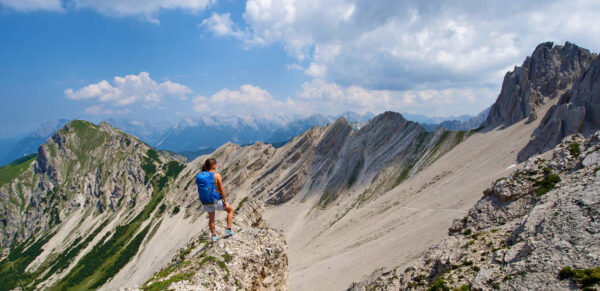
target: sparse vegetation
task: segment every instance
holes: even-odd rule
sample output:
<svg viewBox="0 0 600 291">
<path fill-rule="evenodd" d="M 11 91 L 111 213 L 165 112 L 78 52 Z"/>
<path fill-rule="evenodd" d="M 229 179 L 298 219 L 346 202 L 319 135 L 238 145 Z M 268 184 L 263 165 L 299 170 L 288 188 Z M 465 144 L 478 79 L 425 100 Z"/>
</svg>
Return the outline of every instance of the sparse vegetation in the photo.
<svg viewBox="0 0 600 291">
<path fill-rule="evenodd" d="M 103 276 L 91 286 L 92 290 L 100 287 L 107 281 L 119 272 L 121 268 L 123 268 L 138 251 L 141 244 L 149 230 L 151 224 L 148 224 L 141 232 L 137 234 L 133 240 L 119 253 L 116 259 L 106 270 Z"/>
<path fill-rule="evenodd" d="M 429 283 L 427 290 L 430 291 L 449 291 L 450 289 L 447 285 L 446 281 L 444 280 L 443 276 L 440 275 L 434 280 Z"/>
<path fill-rule="evenodd" d="M 37 158 L 37 154 L 30 154 L 16 160 L 3 167 L 0 167 L 0 186 L 9 183 L 14 179 L 18 177 L 21 173 L 25 172 L 31 163 Z"/>
<path fill-rule="evenodd" d="M 228 263 L 234 258 L 229 254 L 227 253 L 224 254 L 222 254 L 222 256 L 225 262 Z"/>
<path fill-rule="evenodd" d="M 600 283 L 600 267 L 585 269 L 578 269 L 567 266 L 563 267 L 559 273 L 559 279 L 561 280 L 570 279 L 581 288 L 585 289 L 591 287 Z"/>
<path fill-rule="evenodd" d="M 155 149 L 151 148 L 149 149 L 148 149 L 146 153 L 147 157 L 155 161 L 160 164 L 161 162 L 158 153 Z"/>
<path fill-rule="evenodd" d="M 25 270 L 30 263 L 38 256 L 42 253 L 43 249 L 42 247 L 49 241 L 53 234 L 48 234 L 37 239 L 37 241 L 32 237 L 18 245 L 10 252 L 9 256 L 0 262 L 0 290 L 10 290 L 20 286 L 28 286 L 40 273 L 42 269 L 38 269 L 35 273 L 26 272 Z"/>
<path fill-rule="evenodd" d="M 400 174 L 397 178 L 394 184 L 394 188 L 400 184 L 405 180 L 407 179 L 410 172 L 414 166 L 414 163 L 412 163 L 406 167 L 402 170 Z"/>
<path fill-rule="evenodd" d="M 97 148 L 104 144 L 107 139 L 107 134 L 104 132 L 98 130 L 98 126 L 88 121 L 78 120 L 74 120 L 68 124 L 70 131 L 72 131 L 79 141 L 75 146 L 71 146 L 71 149 L 75 154 L 80 165 L 86 164 L 89 159 L 90 153 Z"/>
<path fill-rule="evenodd" d="M 324 192 L 319 201 L 317 205 L 318 207 L 325 208 L 328 204 L 330 202 L 331 196 L 330 198 L 331 194 L 328 192 Z"/>
<path fill-rule="evenodd" d="M 574 142 L 569 145 L 569 150 L 572 157 L 577 158 L 579 157 L 581 153 L 580 144 L 576 142 Z"/>
<path fill-rule="evenodd" d="M 186 273 L 178 274 L 177 274 L 168 279 L 163 281 L 159 281 L 152 284 L 147 287 L 144 287 L 143 290 L 147 291 L 151 291 L 166 290 L 168 286 L 170 286 L 172 283 L 181 281 L 189 279 L 195 273 L 191 272 Z"/>
<path fill-rule="evenodd" d="M 534 190 L 537 196 L 541 196 L 554 189 L 555 185 L 561 181 L 561 180 L 559 176 L 555 174 L 551 174 L 551 172 L 546 170 L 545 169 L 545 173 L 543 177 L 539 180 L 534 183 Z"/>
<path fill-rule="evenodd" d="M 240 209 L 242 206 L 243 205 L 244 205 L 246 201 L 247 203 L 248 197 L 248 196 L 245 197 L 241 200 L 236 208 L 236 214 L 239 208 Z"/>
<path fill-rule="evenodd" d="M 177 161 L 171 161 L 166 164 L 165 164 L 164 168 L 166 168 L 166 177 L 170 178 L 175 179 L 179 174 L 185 167 L 186 166 L 182 164 Z"/>
<path fill-rule="evenodd" d="M 140 244 L 143 240 L 148 231 L 149 225 L 137 235 L 134 239 L 130 240 L 133 235 L 139 228 L 144 221 L 148 218 L 164 197 L 164 194 L 160 191 L 155 191 L 150 202 L 144 208 L 130 223 L 123 225 L 117 226 L 113 235 L 104 243 L 110 233 L 106 234 L 101 241 L 74 266 L 69 273 L 51 289 L 61 290 L 69 288 L 82 289 L 93 288 L 92 286 L 98 287 L 113 276 L 137 253 Z"/>
<path fill-rule="evenodd" d="M 364 165 L 364 157 L 361 152 L 361 155 L 359 159 L 356 163 L 352 169 L 352 171 L 348 181 L 347 186 L 349 188 L 356 182 L 360 172 L 362 169 Z"/>
</svg>

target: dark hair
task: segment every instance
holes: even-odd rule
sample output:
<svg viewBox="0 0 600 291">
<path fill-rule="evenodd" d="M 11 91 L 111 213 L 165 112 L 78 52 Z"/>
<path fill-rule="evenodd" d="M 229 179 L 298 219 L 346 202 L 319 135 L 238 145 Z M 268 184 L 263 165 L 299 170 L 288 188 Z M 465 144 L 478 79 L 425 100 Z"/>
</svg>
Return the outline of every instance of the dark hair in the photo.
<svg viewBox="0 0 600 291">
<path fill-rule="evenodd" d="M 210 158 L 206 160 L 202 168 L 202 171 L 208 171 L 212 169 L 213 165 L 215 165 L 217 163 L 216 159 L 212 158 Z"/>
</svg>

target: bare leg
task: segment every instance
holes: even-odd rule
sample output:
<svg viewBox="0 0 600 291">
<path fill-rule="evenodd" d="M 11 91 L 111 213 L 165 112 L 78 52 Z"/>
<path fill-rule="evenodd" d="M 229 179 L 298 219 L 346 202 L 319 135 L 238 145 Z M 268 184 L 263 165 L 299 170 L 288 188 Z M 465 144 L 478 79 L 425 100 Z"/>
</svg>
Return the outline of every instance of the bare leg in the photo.
<svg viewBox="0 0 600 291">
<path fill-rule="evenodd" d="M 215 212 L 210 212 L 208 213 L 209 217 L 209 228 L 212 234 L 212 236 L 215 236 Z"/>
<path fill-rule="evenodd" d="M 230 229 L 232 225 L 232 221 L 233 217 L 234 209 L 231 205 L 228 205 L 226 209 L 225 207 L 223 210 L 228 212 L 227 217 L 227 228 Z"/>
</svg>

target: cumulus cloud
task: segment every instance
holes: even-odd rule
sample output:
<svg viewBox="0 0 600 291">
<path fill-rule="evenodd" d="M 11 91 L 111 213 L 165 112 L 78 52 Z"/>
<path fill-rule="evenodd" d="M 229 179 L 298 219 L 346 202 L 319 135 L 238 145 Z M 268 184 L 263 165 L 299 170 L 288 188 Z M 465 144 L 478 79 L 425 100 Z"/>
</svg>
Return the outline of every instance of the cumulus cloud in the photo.
<svg viewBox="0 0 600 291">
<path fill-rule="evenodd" d="M 64 91 L 66 98 L 73 100 L 93 100 L 113 106 L 120 107 L 131 105 L 135 103 L 141 103 L 145 107 L 151 107 L 159 104 L 164 97 L 168 96 L 185 99 L 187 95 L 192 93 L 191 89 L 184 85 L 168 81 L 158 83 L 150 78 L 149 72 L 142 72 L 137 75 L 127 75 L 124 77 L 115 76 L 111 85 L 107 80 L 103 80 L 95 84 L 88 85 L 78 90 L 74 90 L 70 88 Z M 99 114 L 93 112 L 107 112 L 103 106 L 90 107 L 88 113 Z"/>
<path fill-rule="evenodd" d="M 169 10 L 176 9 L 180 9 L 193 12 L 197 12 L 205 9 L 210 5 L 217 1 L 215 0 L 131 0 L 127 1 L 117 0 L 74 0 L 75 6 L 77 8 L 88 8 L 93 9 L 103 14 L 116 17 L 131 16 L 144 16 L 149 20 L 155 22 L 159 20 L 155 17 L 156 13 L 162 9 Z"/>
<path fill-rule="evenodd" d="M 239 39 L 243 39 L 247 37 L 246 34 L 237 28 L 233 22 L 230 17 L 230 13 L 219 14 L 214 12 L 210 17 L 202 21 L 201 26 L 205 26 L 209 30 L 216 36 L 231 36 Z"/>
<path fill-rule="evenodd" d="M 458 115 L 467 113 L 475 114 L 491 104 L 496 93 L 486 88 L 478 89 L 456 88 L 442 89 L 420 89 L 400 91 L 380 90 L 372 90 L 357 86 L 351 86 L 347 87 L 320 79 L 316 79 L 303 83 L 300 90 L 293 97 L 289 97 L 283 101 L 276 99 L 267 91 L 259 87 L 246 84 L 235 90 L 224 89 L 209 97 L 199 96 L 193 99 L 193 107 L 196 112 L 204 114 L 229 116 L 234 115 L 243 116 L 252 114 L 257 115 L 306 115 L 316 113 L 331 115 L 336 115 L 346 111 L 351 111 L 363 114 L 370 112 L 378 113 L 389 110 L 400 112 L 419 113 L 426 113 L 432 116 L 446 116 L 451 114 Z"/>
<path fill-rule="evenodd" d="M 467 88 L 430 89 L 419 89 L 399 91 L 387 90 L 371 90 L 356 85 L 347 87 L 325 81 L 321 79 L 316 79 L 302 84 L 302 89 L 297 94 L 295 109 L 304 112 L 317 112 L 329 114 L 338 114 L 344 111 L 352 111 L 363 114 L 369 112 L 382 112 L 388 110 L 413 113 L 425 113 L 432 116 L 446 116 L 452 114 L 458 115 L 468 113 L 475 114 L 493 102 L 496 93 L 486 88 L 473 89 Z"/>
<path fill-rule="evenodd" d="M 193 107 L 196 112 L 214 114 L 237 115 L 243 115 L 256 114 L 260 115 L 276 113 L 289 112 L 294 106 L 294 102 L 289 98 L 285 101 L 276 100 L 269 92 L 257 86 L 246 84 L 235 90 L 223 89 L 209 97 L 201 96 L 195 97 L 193 101 Z"/>
<path fill-rule="evenodd" d="M 247 0 L 243 17 L 246 24 L 234 24 L 227 13 L 205 20 L 206 26 L 217 35 L 236 36 L 250 46 L 281 44 L 290 55 L 299 61 L 307 75 L 326 79 L 345 86 L 358 85 L 370 89 L 403 90 L 498 86 L 506 69 L 522 62 L 525 56 L 529 55 L 538 43 L 550 40 L 562 43 L 567 40 L 594 50 L 600 48 L 600 41 L 591 27 L 599 27 L 600 2 L 591 0 L 552 1 L 521 1 L 517 2 L 464 0 L 460 1 L 418 1 L 322 0 L 318 1 L 296 0 L 277 1 L 263 0 Z"/>
<path fill-rule="evenodd" d="M 25 12 L 42 10 L 49 11 L 64 11 L 64 10 L 61 4 L 61 0 L 0 0 L 0 5 L 3 6 L 8 7 L 17 11 Z"/>
</svg>

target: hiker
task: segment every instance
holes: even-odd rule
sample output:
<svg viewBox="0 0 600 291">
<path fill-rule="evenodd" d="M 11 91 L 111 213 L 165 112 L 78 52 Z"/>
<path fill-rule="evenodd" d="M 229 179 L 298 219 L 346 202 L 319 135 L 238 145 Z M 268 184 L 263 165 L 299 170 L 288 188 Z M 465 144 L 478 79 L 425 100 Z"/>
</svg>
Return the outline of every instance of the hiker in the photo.
<svg viewBox="0 0 600 291">
<path fill-rule="evenodd" d="M 228 235 L 231 236 L 235 233 L 231 230 L 234 208 L 227 203 L 225 190 L 223 186 L 222 178 L 220 174 L 214 173 L 217 167 L 217 162 L 215 158 L 211 158 L 206 160 L 202 168 L 202 172 L 196 176 L 196 183 L 198 187 L 199 197 L 204 206 L 204 210 L 209 214 L 209 227 L 212 234 L 212 241 L 215 241 L 219 239 L 215 233 L 215 210 L 223 210 L 228 212 L 227 217 L 227 228 L 224 232 Z"/>
</svg>

